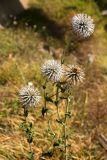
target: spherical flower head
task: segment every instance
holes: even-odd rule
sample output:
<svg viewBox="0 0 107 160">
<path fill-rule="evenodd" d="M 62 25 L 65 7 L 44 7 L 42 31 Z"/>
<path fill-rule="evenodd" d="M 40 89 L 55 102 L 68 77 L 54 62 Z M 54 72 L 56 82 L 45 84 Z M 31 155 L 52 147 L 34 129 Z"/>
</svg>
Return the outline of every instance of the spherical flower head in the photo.
<svg viewBox="0 0 107 160">
<path fill-rule="evenodd" d="M 63 69 L 61 63 L 55 60 L 47 60 L 43 65 L 41 69 L 42 69 L 42 72 L 45 77 L 49 80 L 55 82 L 56 82 L 60 81 L 63 75 Z"/>
<path fill-rule="evenodd" d="M 85 74 L 84 76 L 84 74 L 83 70 L 79 67 L 76 65 L 68 65 L 65 69 L 65 76 L 66 82 L 74 85 L 79 84 L 79 82 L 83 82 Z"/>
<path fill-rule="evenodd" d="M 72 26 L 73 30 L 76 34 L 82 38 L 87 38 L 88 37 L 94 32 L 95 26 L 93 22 L 93 19 L 89 16 L 86 14 L 79 14 L 75 15 L 72 19 Z"/>
<path fill-rule="evenodd" d="M 30 82 L 29 81 L 28 85 L 24 86 L 20 91 L 19 94 L 20 98 L 20 102 L 21 102 L 23 106 L 27 107 L 31 106 L 29 107 L 34 107 L 39 103 L 41 98 L 39 90 L 36 88 L 34 88 L 34 85 Z"/>
</svg>

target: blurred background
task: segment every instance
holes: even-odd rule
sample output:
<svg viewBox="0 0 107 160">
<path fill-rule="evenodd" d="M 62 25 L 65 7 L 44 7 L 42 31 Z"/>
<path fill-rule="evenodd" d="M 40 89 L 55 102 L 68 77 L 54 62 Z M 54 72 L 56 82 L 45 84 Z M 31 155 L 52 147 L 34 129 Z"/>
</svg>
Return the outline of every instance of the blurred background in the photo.
<svg viewBox="0 0 107 160">
<path fill-rule="evenodd" d="M 65 59 L 66 63 L 71 63 L 69 64 L 77 63 L 83 67 L 86 75 L 85 82 L 80 86 L 74 89 L 72 93 L 74 100 L 72 104 L 72 117 L 69 125 L 71 126 L 70 148 L 69 149 L 72 156 L 72 160 L 107 160 L 107 0 L 1 0 L 0 3 L 0 160 L 26 160 L 26 156 L 28 149 L 27 143 L 19 126 L 22 120 L 22 109 L 19 103 L 18 96 L 19 89 L 28 82 L 33 82 L 35 86 L 42 90 L 41 84 L 43 84 L 43 78 L 41 75 L 40 67 L 43 63 L 45 59 L 60 59 L 63 55 L 66 46 L 67 48 Z M 41 115 L 42 104 L 35 109 L 35 112 L 31 112 L 29 118 L 34 125 L 35 136 L 34 139 L 33 148 L 35 152 L 35 160 L 61 160 L 61 150 L 54 148 L 54 143 L 48 134 L 46 134 L 47 124 L 47 118 L 43 119 Z M 71 18 L 78 13 L 85 13 L 89 15 L 93 18 L 95 25 L 95 32 L 91 37 L 85 40 L 78 40 L 73 36 L 71 28 Z M 54 107 L 50 106 L 50 111 L 54 113 L 51 119 L 55 122 L 52 126 L 57 135 L 60 133 L 56 121 L 56 113 Z M 70 40 L 70 44 L 68 47 L 67 45 Z M 60 107 L 61 114 L 63 111 Z"/>
</svg>

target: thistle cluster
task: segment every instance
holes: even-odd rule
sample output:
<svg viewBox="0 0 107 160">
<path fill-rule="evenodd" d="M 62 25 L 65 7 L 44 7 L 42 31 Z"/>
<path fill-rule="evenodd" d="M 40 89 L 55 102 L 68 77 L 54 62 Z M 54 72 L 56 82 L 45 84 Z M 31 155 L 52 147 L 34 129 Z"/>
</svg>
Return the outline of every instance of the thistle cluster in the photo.
<svg viewBox="0 0 107 160">
<path fill-rule="evenodd" d="M 66 124 L 66 115 L 70 117 L 70 115 L 68 111 L 66 110 L 64 117 L 65 120 L 63 121 L 61 120 L 59 112 L 59 102 L 60 104 L 62 100 L 66 100 L 68 103 L 69 93 L 66 98 L 65 96 L 65 92 L 69 90 L 72 86 L 78 84 L 83 81 L 84 77 L 84 73 L 82 69 L 76 65 L 65 65 L 63 64 L 59 61 L 52 59 L 53 60 L 48 60 L 42 65 L 41 70 L 42 73 L 44 78 L 46 79 L 46 82 L 44 86 L 43 85 L 44 93 L 44 106 L 42 109 L 42 113 L 43 117 L 47 112 L 48 110 L 47 106 L 47 102 L 51 102 L 52 104 L 56 106 L 58 118 L 57 121 L 61 123 L 61 124 L 65 124 L 64 127 Z M 29 82 L 28 85 L 24 86 L 20 91 L 19 93 L 20 101 L 24 109 L 24 115 L 25 119 L 23 123 L 21 124 L 21 128 L 23 128 L 25 132 L 26 137 L 30 147 L 30 151 L 29 153 L 31 157 L 29 160 L 33 160 L 34 159 L 33 156 L 34 154 L 32 150 L 31 152 L 31 145 L 33 142 L 33 136 L 32 127 L 32 123 L 27 121 L 28 114 L 29 112 L 29 108 L 37 106 L 40 102 L 41 98 L 41 95 L 38 89 L 34 87 L 33 83 Z M 56 89 L 55 94 L 53 95 L 48 94 L 50 93 L 46 93 L 47 86 L 46 86 L 48 82 L 52 82 L 52 87 L 55 87 Z M 66 138 L 66 132 L 65 134 L 65 140 Z M 52 90 L 53 92 L 53 89 Z"/>
<path fill-rule="evenodd" d="M 56 106 L 57 112 L 57 122 L 62 125 L 63 130 L 62 133 L 63 133 L 61 145 L 62 144 L 64 145 L 65 153 L 65 160 L 68 160 L 68 155 L 67 146 L 68 146 L 67 142 L 68 138 L 67 131 L 67 123 L 68 117 L 71 118 L 71 108 L 69 111 L 69 108 L 71 92 L 68 91 L 74 86 L 78 85 L 84 81 L 85 77 L 85 76 L 84 72 L 82 68 L 76 64 L 65 64 L 61 62 L 63 61 L 59 61 L 52 59 L 44 62 L 44 63 L 41 67 L 41 72 L 45 81 L 44 86 L 43 84 L 44 96 L 44 106 L 42 109 L 42 113 L 43 117 L 48 112 L 47 103 L 50 102 L 54 105 Z M 31 149 L 31 145 L 33 141 L 32 123 L 27 121 L 27 119 L 29 112 L 29 108 L 37 106 L 40 102 L 42 97 L 39 90 L 38 89 L 34 87 L 33 83 L 29 82 L 26 86 L 22 87 L 22 88 L 19 93 L 20 101 L 24 109 L 24 116 L 25 118 L 23 123 L 22 124 L 22 129 L 23 127 L 26 134 L 27 142 L 29 143 L 30 149 L 30 156 L 29 160 L 33 160 L 34 158 L 34 154 L 32 150 Z M 91 17 L 85 14 L 78 14 L 72 18 L 72 26 L 74 33 L 83 38 L 86 38 L 90 36 L 94 31 L 95 26 Z M 61 100 L 65 101 L 65 109 L 64 114 L 62 118 L 60 117 L 59 108 L 59 104 L 63 101 Z M 47 86 L 48 82 L 52 84 L 52 88 L 51 93 L 47 93 Z M 53 136 L 55 137 L 56 135 L 50 126 L 50 130 Z M 54 94 L 52 94 L 52 91 L 54 91 Z M 59 145 L 59 141 L 58 139 L 58 143 Z"/>
<path fill-rule="evenodd" d="M 53 60 L 49 60 L 44 63 L 42 67 L 42 72 L 44 76 L 46 79 L 55 83 L 59 82 L 59 83 L 63 84 L 68 83 L 72 85 L 79 84 L 81 82 L 83 82 L 84 78 L 84 72 L 79 66 L 75 65 L 68 65 L 60 64 L 62 63 L 55 60 L 51 59 Z"/>
<path fill-rule="evenodd" d="M 82 69 L 79 66 L 75 65 L 68 65 L 60 64 L 62 63 L 56 60 L 52 59 L 53 60 L 48 60 L 43 64 L 41 68 L 41 72 L 42 72 L 44 77 L 45 77 L 47 82 L 50 81 L 53 83 L 55 83 L 60 86 L 60 87 L 62 90 L 62 91 L 67 89 L 66 87 L 62 88 L 61 88 L 62 84 L 64 86 L 70 86 L 78 84 L 82 82 L 83 82 L 84 78 L 84 73 Z M 40 102 L 41 98 L 41 96 L 39 90 L 36 88 L 34 86 L 30 81 L 28 84 L 29 85 L 24 86 L 20 91 L 19 93 L 20 101 L 23 107 L 27 108 L 31 107 L 35 107 Z"/>
<path fill-rule="evenodd" d="M 83 82 L 84 78 L 84 73 L 82 69 L 79 66 L 75 65 L 68 65 L 64 66 L 64 65 L 57 61 L 52 59 L 53 60 L 48 60 L 42 65 L 41 69 L 42 73 L 46 79 L 46 81 L 50 81 L 54 83 L 58 83 L 63 84 L 66 86 L 80 84 L 78 83 Z M 90 36 L 94 31 L 95 26 L 92 18 L 86 14 L 76 14 L 72 19 L 71 24 L 74 32 L 79 36 L 83 38 L 86 38 Z M 25 86 L 21 89 L 19 94 L 20 98 L 20 101 L 24 107 L 28 107 L 35 106 L 39 103 L 41 98 L 39 90 L 34 88 L 34 85 L 31 83 L 29 83 L 29 84 Z"/>
<path fill-rule="evenodd" d="M 51 131 L 50 135 L 55 138 L 56 138 L 56 141 L 54 145 L 58 144 L 56 145 L 59 147 L 63 146 L 63 148 L 62 148 L 65 153 L 65 160 L 69 159 L 68 158 L 68 138 L 67 133 L 69 129 L 67 127 L 67 120 L 72 117 L 71 116 L 70 101 L 71 92 L 70 91 L 72 87 L 79 84 L 83 82 L 85 75 L 83 69 L 77 65 L 70 65 L 72 64 L 67 65 L 56 60 L 51 59 L 53 60 L 48 60 L 42 65 L 41 70 L 43 75 L 46 80 L 46 82 L 44 86 L 43 85 L 44 93 L 44 98 L 45 106 L 42 110 L 42 115 L 44 116 L 46 112 L 47 114 L 48 108 L 47 103 L 50 102 L 55 106 L 56 106 L 57 120 L 58 123 L 62 129 L 62 133 L 63 133 L 59 140 L 58 138 L 57 138 L 55 133 L 53 132 L 51 127 L 49 127 L 50 130 L 48 131 Z M 63 118 L 60 114 L 59 109 L 60 104 L 62 104 L 62 100 L 65 104 L 64 109 L 65 107 Z M 55 91 L 53 95 L 47 92 L 47 84 L 51 82 L 52 86 L 52 87 L 51 91 Z M 60 140 L 60 144 L 59 142 Z"/>
</svg>

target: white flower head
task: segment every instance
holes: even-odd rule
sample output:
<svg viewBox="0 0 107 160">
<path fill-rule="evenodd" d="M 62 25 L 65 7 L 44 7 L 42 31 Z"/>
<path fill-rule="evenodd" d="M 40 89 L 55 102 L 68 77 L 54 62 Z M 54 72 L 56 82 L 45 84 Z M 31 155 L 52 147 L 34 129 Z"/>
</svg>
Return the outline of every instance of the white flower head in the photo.
<svg viewBox="0 0 107 160">
<path fill-rule="evenodd" d="M 43 65 L 41 69 L 44 76 L 49 80 L 54 81 L 52 82 L 56 82 L 60 81 L 63 75 L 63 69 L 60 62 L 59 62 L 55 60 L 47 60 Z"/>
<path fill-rule="evenodd" d="M 84 73 L 82 69 L 76 65 L 68 65 L 65 69 L 65 78 L 67 83 L 74 84 L 75 85 L 79 83 L 79 82 L 83 82 L 85 74 Z"/>
<path fill-rule="evenodd" d="M 93 33 L 95 28 L 95 24 L 93 23 L 93 19 L 89 16 L 86 14 L 79 14 L 75 15 L 72 19 L 72 27 L 74 32 L 79 36 L 83 38 L 87 38 L 88 37 Z"/>
<path fill-rule="evenodd" d="M 39 90 L 36 88 L 34 88 L 34 85 L 30 82 L 29 81 L 28 85 L 24 86 L 20 91 L 19 94 L 20 98 L 20 102 L 21 102 L 23 106 L 30 107 L 28 106 L 33 107 L 34 107 L 39 103 L 41 98 Z"/>
</svg>

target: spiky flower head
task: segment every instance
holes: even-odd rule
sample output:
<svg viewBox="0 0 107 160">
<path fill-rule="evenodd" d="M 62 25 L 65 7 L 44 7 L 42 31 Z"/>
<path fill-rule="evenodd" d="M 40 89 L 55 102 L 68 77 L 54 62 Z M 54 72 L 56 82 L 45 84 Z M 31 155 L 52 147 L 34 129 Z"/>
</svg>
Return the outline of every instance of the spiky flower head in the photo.
<svg viewBox="0 0 107 160">
<path fill-rule="evenodd" d="M 23 106 L 27 107 L 31 106 L 29 107 L 34 107 L 39 103 L 41 98 L 39 90 L 36 88 L 34 88 L 34 85 L 30 82 L 29 81 L 28 85 L 24 86 L 20 91 L 19 94 L 20 98 L 20 102 L 21 102 Z"/>
<path fill-rule="evenodd" d="M 74 32 L 79 36 L 83 38 L 89 37 L 94 31 L 95 26 L 93 22 L 93 19 L 89 16 L 86 14 L 79 14 L 75 15 L 72 19 L 72 27 Z"/>
<path fill-rule="evenodd" d="M 84 76 L 84 74 L 83 70 L 79 67 L 76 65 L 68 65 L 65 69 L 65 79 L 67 83 L 74 84 L 74 85 L 80 83 L 78 82 L 83 82 L 85 74 Z"/>
<path fill-rule="evenodd" d="M 53 60 L 48 60 L 43 64 L 42 68 L 42 72 L 45 77 L 49 80 L 54 81 L 52 82 L 56 82 L 60 81 L 63 75 L 63 69 L 61 63 L 57 61 L 52 59 Z"/>
</svg>

